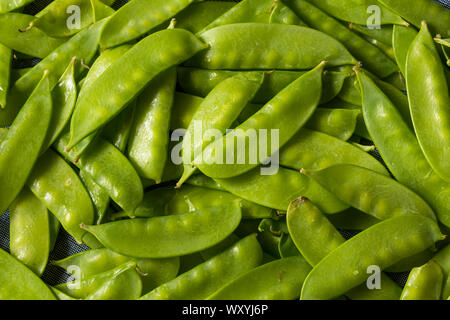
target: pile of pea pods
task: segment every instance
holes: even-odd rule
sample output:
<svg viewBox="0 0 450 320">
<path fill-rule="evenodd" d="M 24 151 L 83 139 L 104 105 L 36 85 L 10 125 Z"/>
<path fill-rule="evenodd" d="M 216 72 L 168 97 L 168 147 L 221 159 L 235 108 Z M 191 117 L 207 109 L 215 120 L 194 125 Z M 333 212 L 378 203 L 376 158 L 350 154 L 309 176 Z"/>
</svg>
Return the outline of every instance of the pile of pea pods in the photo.
<svg viewBox="0 0 450 320">
<path fill-rule="evenodd" d="M 183 0 L 131 0 L 120 6 L 112 0 L 54 0 L 34 16 L 27 13 L 34 0 L 0 0 L 0 215 L 9 210 L 9 252 L 0 248 L 0 300 L 95 300 L 318 300 L 339 299 L 362 300 L 450 300 L 450 9 L 434 0 L 324 0 L 244 0 L 239 2 Z M 61 230 L 91 249 L 56 261 L 49 259 Z M 59 268 L 72 275 L 68 282 L 52 286 L 44 282 L 41 277 L 48 266 Z M 410 273 L 405 284 L 394 281 L 396 273 Z M 31 68 L 17 68 L 19 61 L 38 60 Z"/>
</svg>

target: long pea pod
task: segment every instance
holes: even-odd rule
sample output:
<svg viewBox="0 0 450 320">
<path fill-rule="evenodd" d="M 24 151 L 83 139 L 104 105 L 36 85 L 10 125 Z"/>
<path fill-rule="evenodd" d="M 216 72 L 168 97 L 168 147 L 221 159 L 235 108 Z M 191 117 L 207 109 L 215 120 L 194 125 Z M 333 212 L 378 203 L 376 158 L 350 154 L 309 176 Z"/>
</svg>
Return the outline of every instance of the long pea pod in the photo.
<svg viewBox="0 0 450 320">
<path fill-rule="evenodd" d="M 406 76 L 406 68 L 407 56 L 409 48 L 411 44 L 414 40 L 417 35 L 417 31 L 413 27 L 409 26 L 394 26 L 393 31 L 392 40 L 392 44 L 396 61 L 403 76 Z"/>
<path fill-rule="evenodd" d="M 11 65 L 12 53 L 11 49 L 1 44 L 0 45 L 0 109 L 5 108 L 7 99 L 7 94 L 9 90 L 10 85 L 11 71 Z"/>
<path fill-rule="evenodd" d="M 7 134 L 0 143 L 0 211 L 2 214 L 21 191 L 38 157 L 50 124 L 52 113 L 52 103 L 49 86 L 48 73 L 45 73 L 42 79 L 24 105 L 9 129 Z"/>
<path fill-rule="evenodd" d="M 95 211 L 95 218 L 94 220 L 95 224 L 101 224 L 104 217 L 106 213 L 110 203 L 110 198 L 107 192 L 93 180 L 89 174 L 82 170 L 79 173 L 80 178 L 89 194 L 93 204 Z"/>
<path fill-rule="evenodd" d="M 0 13 L 3 13 L 13 11 L 19 9 L 24 6 L 34 1 L 35 0 L 13 0 L 15 1 L 7 0 L 1 0 L 0 3 Z"/>
<path fill-rule="evenodd" d="M 392 46 L 393 38 L 393 28 L 397 27 L 399 25 L 386 25 L 378 26 L 381 28 L 369 28 L 368 26 L 351 23 L 350 22 L 349 27 L 350 29 L 355 30 L 359 33 L 363 35 L 365 35 L 377 40 L 388 46 Z"/>
<path fill-rule="evenodd" d="M 432 260 L 423 266 L 412 269 L 404 288 L 400 300 L 440 300 L 443 280 L 443 273 L 439 264 Z"/>
</svg>

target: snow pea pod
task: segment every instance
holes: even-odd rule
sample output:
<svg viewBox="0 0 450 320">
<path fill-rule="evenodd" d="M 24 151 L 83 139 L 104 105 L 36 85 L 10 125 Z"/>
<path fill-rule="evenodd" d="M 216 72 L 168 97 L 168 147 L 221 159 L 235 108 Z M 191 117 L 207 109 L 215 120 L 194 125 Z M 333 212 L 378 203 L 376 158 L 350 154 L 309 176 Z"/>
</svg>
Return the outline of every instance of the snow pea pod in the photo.
<svg viewBox="0 0 450 320">
<path fill-rule="evenodd" d="M 317 171 L 302 170 L 303 173 L 311 177 L 344 202 L 353 207 L 382 220 L 405 214 L 419 214 L 434 220 L 437 220 L 433 211 L 426 202 L 415 193 L 394 180 L 387 176 L 365 168 L 349 164 L 339 164 Z"/>
<path fill-rule="evenodd" d="M 386 269 L 386 272 L 408 272 L 412 270 L 414 268 L 421 266 L 429 261 L 434 256 L 435 252 L 435 248 L 433 247 L 424 251 L 412 256 L 402 260 L 397 263 Z"/>
<path fill-rule="evenodd" d="M 207 50 L 198 54 L 186 63 L 192 66 L 209 69 L 255 70 L 262 69 L 301 70 L 314 68 L 322 61 L 327 61 L 329 66 L 337 66 L 356 63 L 356 61 L 342 44 L 331 37 L 319 31 L 304 27 L 289 25 L 253 23 L 240 23 L 221 26 L 198 34 L 199 38 L 209 46 Z M 286 47 L 287 42 L 290 46 Z"/>
<path fill-rule="evenodd" d="M 0 211 L 2 215 L 8 207 L 20 192 L 29 176 L 42 148 L 47 131 L 49 127 L 52 114 L 52 103 L 49 86 L 48 73 L 45 73 L 41 80 L 23 106 L 9 129 L 7 134 L 1 142 L 0 147 Z"/>
<path fill-rule="evenodd" d="M 394 26 L 393 31 L 392 40 L 392 44 L 396 61 L 403 76 L 406 76 L 406 69 L 407 55 L 411 44 L 414 40 L 417 35 L 417 31 L 413 27 L 401 26 Z"/>
<path fill-rule="evenodd" d="M 381 221 L 371 216 L 366 214 L 354 208 L 350 208 L 339 213 L 332 215 L 328 215 L 327 217 L 334 226 L 339 229 L 346 230 L 355 230 L 359 231 L 364 230 L 380 222 Z"/>
<path fill-rule="evenodd" d="M 0 300 L 55 300 L 55 297 L 45 283 L 27 267 L 6 252 L 2 249 L 0 249 L 0 268 L 2 271 L 0 274 Z"/>
<path fill-rule="evenodd" d="M 423 266 L 412 269 L 404 288 L 400 300 L 440 300 L 443 280 L 443 273 L 439 264 L 432 260 Z"/>
<path fill-rule="evenodd" d="M 443 284 L 444 284 L 442 292 L 442 298 L 448 297 L 450 294 L 450 282 L 449 278 L 450 272 L 450 245 L 447 245 L 447 246 L 439 251 L 433 258 L 433 260 L 437 262 L 440 266 L 442 268 L 444 279 Z"/>
<path fill-rule="evenodd" d="M 404 91 L 406 91 L 406 83 L 403 75 L 400 71 L 395 73 L 387 77 L 382 79 L 385 82 L 390 84 L 399 90 Z"/>
<path fill-rule="evenodd" d="M 441 222 L 446 225 L 450 225 L 450 204 L 448 200 L 450 195 L 450 184 L 441 179 L 432 169 L 425 158 L 414 134 L 405 122 L 397 109 L 381 90 L 374 84 L 370 78 L 360 71 L 356 71 L 361 86 L 363 98 L 363 111 L 365 122 L 372 138 L 383 159 L 394 176 L 398 181 L 424 198 L 434 211 Z"/>
<path fill-rule="evenodd" d="M 406 68 L 406 83 L 408 91 L 408 96 L 411 114 L 417 138 L 425 157 L 435 172 L 445 181 L 450 182 L 450 102 L 449 85 L 447 84 L 445 67 L 442 63 L 434 42 L 425 22 L 424 22 L 419 33 L 411 45 L 408 52 Z M 426 87 L 422 84 L 427 83 Z"/>
<path fill-rule="evenodd" d="M 254 234 L 244 238 L 223 252 L 163 285 L 157 288 L 140 298 L 142 300 L 198 300 L 205 299 L 209 296 L 234 279 L 248 271 L 256 267 L 261 263 L 263 254 L 261 247 Z"/>
<path fill-rule="evenodd" d="M 8 0 L 0 0 L 0 13 L 8 12 L 19 9 L 20 8 L 34 1 L 35 0 L 12 0 L 14 1 Z"/>
<path fill-rule="evenodd" d="M 0 109 L 5 108 L 7 99 L 7 95 L 10 85 L 11 65 L 12 53 L 11 49 L 1 44 L 0 45 Z"/>
<path fill-rule="evenodd" d="M 230 178 L 249 171 L 260 163 L 264 163 L 286 143 L 306 122 L 314 112 L 319 102 L 322 90 L 322 75 L 325 62 L 321 62 L 316 68 L 301 76 L 277 95 L 255 114 L 222 138 L 208 145 L 200 156 L 195 159 L 193 163 L 204 174 L 213 178 Z M 255 154 L 250 154 L 252 150 L 241 150 L 240 145 L 246 145 L 245 140 L 253 133 L 256 137 L 249 144 Z M 231 164 L 223 159 L 224 154 L 228 161 L 230 154 L 233 160 L 237 154 L 238 160 Z M 275 131 L 278 135 L 277 145 L 273 146 L 273 136 Z M 247 161 L 246 159 L 252 160 L 253 155 L 256 161 Z"/>
<path fill-rule="evenodd" d="M 384 52 L 355 33 L 321 10 L 306 1 L 300 0 L 288 0 L 286 3 L 310 26 L 335 38 L 341 42 L 349 51 L 353 56 L 362 62 L 365 67 L 381 77 L 385 77 L 398 70 L 396 65 Z"/>
<path fill-rule="evenodd" d="M 433 220 L 420 215 L 402 215 L 381 222 L 351 238 L 332 251 L 315 266 L 304 282 L 301 295 L 302 300 L 332 299 L 346 292 L 364 282 L 367 276 L 366 270 L 369 266 L 376 265 L 382 270 L 409 256 L 419 253 L 429 247 L 442 238 L 439 228 Z M 354 252 L 362 252 L 356 256 Z"/>
<path fill-rule="evenodd" d="M 173 131 L 177 129 L 184 128 L 184 129 L 188 127 L 192 119 L 192 117 L 197 109 L 203 101 L 203 98 L 192 95 L 179 92 L 175 92 L 171 118 L 170 129 Z"/>
<path fill-rule="evenodd" d="M 57 289 L 54 287 L 49 286 L 50 289 L 54 295 L 58 300 L 78 300 L 74 298 L 73 298 Z"/>
<path fill-rule="evenodd" d="M 101 224 L 104 217 L 108 208 L 110 202 L 110 198 L 107 192 L 94 181 L 89 174 L 82 170 L 79 173 L 80 178 L 89 194 L 93 204 L 95 211 L 95 216 L 94 220 L 95 224 Z"/>
<path fill-rule="evenodd" d="M 393 38 L 393 28 L 397 27 L 399 25 L 382 25 L 379 29 L 377 28 L 370 28 L 365 25 L 362 25 L 351 23 L 350 22 L 349 27 L 350 29 L 355 30 L 359 33 L 370 37 L 378 41 L 379 41 L 388 46 L 392 46 Z"/>
<path fill-rule="evenodd" d="M 101 130 L 101 135 L 108 141 L 123 153 L 124 153 L 128 145 L 130 137 L 132 126 L 135 116 L 136 104 L 135 100 L 131 102 L 129 107 L 125 109 L 110 122 Z"/>
<path fill-rule="evenodd" d="M 157 183 L 161 182 L 166 164 L 168 151 L 170 117 L 173 103 L 176 81 L 176 71 L 172 68 L 161 74 L 152 81 L 149 86 L 137 99 L 136 112 L 135 119 L 130 132 L 130 140 L 127 152 L 130 161 L 136 169 L 139 175 L 144 178 L 153 180 Z"/>
<path fill-rule="evenodd" d="M 305 125 L 305 128 L 307 128 L 333 136 L 347 142 L 355 132 L 358 118 L 361 114 L 360 110 L 338 109 L 336 108 L 332 109 L 318 107 Z"/>
<path fill-rule="evenodd" d="M 351 75 L 351 76 L 345 79 L 343 87 L 338 96 L 339 99 L 350 104 L 361 107 L 361 95 L 359 91 L 357 89 L 355 85 L 356 83 L 356 78 L 354 74 Z"/>
<path fill-rule="evenodd" d="M 224 239 L 235 230 L 241 219 L 241 210 L 238 202 L 233 202 L 219 207 L 211 207 L 196 211 L 183 214 L 143 219 L 134 219 L 118 221 L 95 226 L 83 226 L 83 228 L 94 235 L 104 246 L 124 255 L 143 258 L 163 258 L 180 256 L 196 252 L 212 246 Z M 155 244 L 150 246 L 147 244 Z"/>
<path fill-rule="evenodd" d="M 188 31 L 180 29 L 170 29 L 155 33 L 143 39 L 124 54 L 94 81 L 79 98 L 77 102 L 71 124 L 71 139 L 67 149 L 70 149 L 84 138 L 107 123 L 113 117 L 125 108 L 130 101 L 155 77 L 163 71 L 186 60 L 196 53 L 205 48 L 204 44 Z"/>
<path fill-rule="evenodd" d="M 195 0 L 132 0 L 119 9 L 111 18 L 107 24 L 102 34 L 100 42 L 102 46 L 107 48 L 116 46 L 128 42 L 141 36 L 173 16 L 185 8 Z"/>
<path fill-rule="evenodd" d="M 38 159 L 38 160 L 28 180 L 27 185 L 39 200 L 43 202 L 50 212 L 54 214 L 68 233 L 73 236 L 76 241 L 81 243 L 81 239 L 85 231 L 78 226 L 82 223 L 91 224 L 94 218 L 94 213 L 91 201 L 88 194 L 78 176 L 66 162 L 50 149 Z"/>
</svg>

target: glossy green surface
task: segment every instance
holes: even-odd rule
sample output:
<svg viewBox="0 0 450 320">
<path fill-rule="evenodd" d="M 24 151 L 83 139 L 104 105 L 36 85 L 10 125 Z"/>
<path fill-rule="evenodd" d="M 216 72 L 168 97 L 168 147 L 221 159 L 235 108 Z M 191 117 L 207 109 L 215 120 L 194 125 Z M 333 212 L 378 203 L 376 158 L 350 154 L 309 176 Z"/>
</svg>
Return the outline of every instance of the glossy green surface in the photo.
<svg viewBox="0 0 450 320">
<path fill-rule="evenodd" d="M 11 70 L 11 65 L 12 53 L 11 49 L 1 44 L 0 45 L 0 109 L 1 109 L 6 107 L 7 95 L 10 86 Z"/>
<path fill-rule="evenodd" d="M 406 69 L 407 55 L 411 44 L 417 35 L 417 32 L 415 28 L 411 26 L 405 27 L 407 26 L 394 26 L 393 31 L 392 41 L 392 45 L 394 52 L 395 58 L 400 70 L 405 77 L 406 73 Z"/>
<path fill-rule="evenodd" d="M 412 269 L 404 288 L 400 300 L 440 300 L 443 280 L 443 273 L 439 264 L 432 260 L 430 262 L 420 267 Z"/>
</svg>

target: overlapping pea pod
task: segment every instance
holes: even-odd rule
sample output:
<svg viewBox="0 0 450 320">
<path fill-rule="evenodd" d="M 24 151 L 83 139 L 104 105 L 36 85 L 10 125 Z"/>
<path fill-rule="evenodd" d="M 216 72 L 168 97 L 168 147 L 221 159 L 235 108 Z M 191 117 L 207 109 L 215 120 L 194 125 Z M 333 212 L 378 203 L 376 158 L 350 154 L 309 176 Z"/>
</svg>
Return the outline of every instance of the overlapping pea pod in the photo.
<svg viewBox="0 0 450 320">
<path fill-rule="evenodd" d="M 113 47 L 130 41 L 143 35 L 155 27 L 161 24 L 185 8 L 195 0 L 132 0 L 119 9 L 111 18 L 107 24 L 103 32 L 100 40 L 102 47 Z"/>
<path fill-rule="evenodd" d="M 97 249 L 81 252 L 58 261 L 51 262 L 52 264 L 60 267 L 68 271 L 78 266 L 80 276 L 79 280 L 87 279 L 96 275 L 115 268 L 129 261 L 134 261 L 139 269 L 143 287 L 142 291 L 144 294 L 157 287 L 175 278 L 179 272 L 180 261 L 179 257 L 166 259 L 135 259 L 124 256 L 104 248 L 102 249 Z"/>
<path fill-rule="evenodd" d="M 387 77 L 382 79 L 385 82 L 390 84 L 399 90 L 403 91 L 402 92 L 406 91 L 406 84 L 405 79 L 402 73 L 399 71 L 400 72 L 396 72 L 391 75 Z"/>
<path fill-rule="evenodd" d="M 306 198 L 300 198 L 293 201 L 290 205 L 287 212 L 287 224 L 291 237 L 297 248 L 305 258 L 312 266 L 316 266 L 319 262 L 345 242 L 344 238 L 315 205 Z M 351 299 L 358 300 L 362 299 L 377 300 L 396 300 L 400 297 L 401 289 L 397 284 L 384 274 L 382 274 L 380 279 L 381 285 L 381 289 L 369 290 L 365 284 L 344 293 Z"/>
<path fill-rule="evenodd" d="M 328 215 L 327 217 L 334 226 L 339 229 L 346 230 L 355 230 L 359 231 L 364 230 L 380 222 L 380 220 L 375 218 L 360 211 L 354 208 L 348 208 L 348 209 L 336 214 L 332 215 Z"/>
<path fill-rule="evenodd" d="M 22 7 L 34 1 L 35 0 L 17 0 L 13 1 L 9 0 L 1 0 L 0 3 L 0 13 L 3 13 L 13 11 Z"/>
<path fill-rule="evenodd" d="M 235 230 L 241 219 L 241 211 L 239 202 L 235 201 L 218 207 L 211 207 L 183 214 L 149 218 L 122 220 L 95 226 L 83 226 L 83 228 L 92 234 L 107 248 L 124 255 L 142 258 L 163 258 L 180 256 L 203 250 L 216 244 L 225 238 Z"/>
<path fill-rule="evenodd" d="M 132 101 L 129 107 L 125 109 L 104 127 L 101 131 L 101 136 L 103 137 L 112 144 L 123 153 L 125 152 L 129 142 L 132 126 L 135 118 L 136 108 L 136 101 Z"/>
<path fill-rule="evenodd" d="M 88 192 L 94 206 L 95 212 L 95 216 L 94 220 L 95 224 L 101 224 L 108 209 L 110 202 L 110 198 L 107 192 L 95 182 L 91 176 L 85 171 L 81 170 L 79 173 L 80 178 Z"/>
<path fill-rule="evenodd" d="M 412 269 L 404 288 L 400 300 L 440 300 L 443 280 L 443 273 L 439 264 L 432 260 L 423 266 Z"/>
<path fill-rule="evenodd" d="M 263 254 L 261 247 L 256 238 L 256 235 L 250 235 L 239 241 L 226 250 L 165 284 L 162 285 L 140 298 L 142 300 L 196 300 L 205 299 L 231 281 L 256 267 L 261 263 Z"/>
<path fill-rule="evenodd" d="M 304 27 L 289 25 L 253 23 L 239 23 L 230 25 L 225 25 L 203 32 L 198 35 L 200 39 L 209 45 L 209 49 L 198 54 L 192 59 L 187 62 L 188 65 L 208 69 L 255 70 L 263 69 L 268 70 L 274 69 L 287 70 L 304 70 L 313 68 L 323 61 L 327 61 L 329 66 L 337 66 L 356 63 L 357 62 L 342 44 L 331 37 L 319 31 Z"/>
<path fill-rule="evenodd" d="M 393 29 L 399 25 L 386 25 L 378 26 L 381 28 L 370 28 L 364 24 L 364 25 L 355 24 L 350 22 L 349 28 L 356 31 L 361 34 L 372 38 L 388 46 L 392 46 L 393 38 Z"/>
<path fill-rule="evenodd" d="M 205 175 L 215 178 L 229 178 L 247 172 L 270 159 L 271 155 L 275 153 L 304 125 L 314 112 L 319 102 L 322 90 L 322 79 L 323 69 L 326 63 L 322 62 L 316 68 L 301 76 L 283 90 L 256 113 L 221 139 L 216 140 L 205 148 L 202 154 L 195 159 L 193 164 L 201 170 Z M 250 150 L 241 150 L 238 145 L 244 145 L 250 134 L 254 134 L 256 138 L 249 140 Z M 273 144 L 275 134 L 279 135 Z M 252 156 L 257 160 L 251 163 Z M 231 156 L 233 163 L 228 163 Z M 227 161 L 223 161 L 224 154 Z M 238 161 L 234 160 L 237 154 Z"/>
<path fill-rule="evenodd" d="M 10 85 L 11 65 L 12 53 L 11 49 L 1 44 L 0 45 L 0 109 L 5 108 L 7 99 L 7 94 L 9 90 Z"/>
<path fill-rule="evenodd" d="M 129 102 L 155 77 L 163 71 L 184 61 L 207 47 L 193 35 L 187 31 L 179 29 L 172 29 L 158 32 L 143 39 L 124 54 L 94 81 L 79 98 L 77 102 L 71 124 L 71 139 L 67 149 L 70 149 L 84 138 L 106 124 L 116 115 L 126 107 Z"/>
<path fill-rule="evenodd" d="M 354 288 L 364 282 L 367 277 L 367 267 L 376 266 L 383 270 L 401 260 L 424 250 L 443 238 L 438 226 L 434 221 L 421 215 L 411 214 L 409 215 L 401 215 L 381 222 L 365 230 L 344 243 L 332 251 L 315 266 L 304 282 L 301 295 L 302 300 L 332 299 Z M 356 256 L 354 252 L 362 252 Z"/>
<path fill-rule="evenodd" d="M 39 81 L 44 71 L 49 69 L 49 84 L 50 88 L 54 87 L 65 70 L 70 61 L 75 57 L 85 64 L 88 64 L 94 56 L 98 47 L 98 41 L 100 32 L 105 22 L 101 21 L 84 30 L 76 35 L 56 49 L 19 79 L 11 89 L 8 97 L 6 110 L 0 110 L 0 126 L 9 126 L 13 121 L 20 109 L 27 96 L 28 96 Z M 81 72 L 81 65 L 76 69 L 75 78 Z"/>
<path fill-rule="evenodd" d="M 433 260 L 437 262 L 439 264 L 442 269 L 444 279 L 443 284 L 443 288 L 441 297 L 444 299 L 450 296 L 450 276 L 449 278 L 450 272 L 450 245 L 447 245 L 447 246 L 439 251 L 433 258 Z"/>
<path fill-rule="evenodd" d="M 0 147 L 0 211 L 2 215 L 22 189 L 40 153 L 42 147 L 49 127 L 52 114 L 52 102 L 49 85 L 48 72 L 46 72 L 24 105 L 1 142 Z"/>
<path fill-rule="evenodd" d="M 450 102 L 449 85 L 446 79 L 446 68 L 442 63 L 438 52 L 432 37 L 427 28 L 427 24 L 423 21 L 421 30 L 411 45 L 407 55 L 406 72 L 406 80 L 410 109 L 416 135 L 425 157 L 432 168 L 445 181 L 450 182 Z M 449 14 L 449 25 L 450 23 L 450 12 Z M 426 87 L 422 84 L 427 83 Z"/>
<path fill-rule="evenodd" d="M 405 122 L 398 110 L 388 98 L 374 83 L 368 76 L 358 70 L 357 75 L 361 86 L 363 99 L 363 113 L 366 124 L 372 138 L 383 159 L 394 176 L 398 181 L 417 193 L 426 200 L 436 214 L 441 223 L 450 226 L 450 204 L 448 200 L 450 196 L 450 183 L 444 181 L 434 172 L 426 160 L 414 134 Z"/>
<path fill-rule="evenodd" d="M 364 66 L 376 74 L 381 77 L 385 77 L 398 70 L 396 65 L 384 52 L 361 37 L 324 12 L 305 1 L 299 0 L 288 0 L 286 3 L 310 26 L 327 34 L 335 38 L 345 45 L 352 55 L 362 62 Z"/>
<path fill-rule="evenodd" d="M 417 32 L 415 28 L 410 26 L 394 26 L 393 31 L 392 40 L 392 44 L 396 61 L 403 76 L 406 76 L 406 64 L 408 51 L 411 44 L 414 40 L 417 35 Z"/>
<path fill-rule="evenodd" d="M 419 214 L 434 220 L 436 220 L 434 212 L 425 201 L 413 192 L 385 174 L 381 174 L 366 168 L 350 164 L 338 164 L 324 169 L 315 171 L 302 169 L 302 173 L 307 175 L 315 180 L 328 190 L 337 196 L 341 200 L 349 205 L 375 217 L 382 220 L 405 214 Z"/>
<path fill-rule="evenodd" d="M 47 286 L 40 278 L 24 265 L 2 249 L 0 249 L 0 267 L 2 271 L 0 274 L 0 281 L 1 285 L 0 290 L 0 300 L 55 300 L 55 297 Z"/>
</svg>

